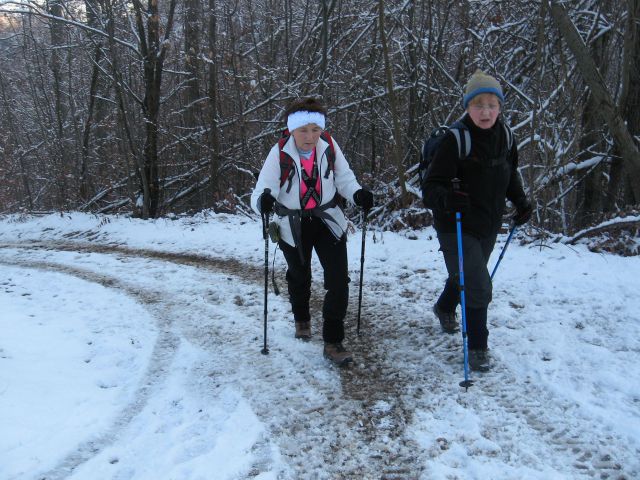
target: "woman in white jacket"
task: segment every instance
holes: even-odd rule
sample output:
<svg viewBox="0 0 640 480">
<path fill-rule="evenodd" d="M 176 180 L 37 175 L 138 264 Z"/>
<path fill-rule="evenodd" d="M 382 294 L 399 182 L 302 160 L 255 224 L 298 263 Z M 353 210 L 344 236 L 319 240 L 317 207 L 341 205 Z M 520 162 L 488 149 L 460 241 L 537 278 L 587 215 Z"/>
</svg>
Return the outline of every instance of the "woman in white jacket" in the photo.
<svg viewBox="0 0 640 480">
<path fill-rule="evenodd" d="M 349 281 L 346 242 L 347 220 L 337 201 L 337 195 L 350 199 L 367 212 L 373 205 L 373 194 L 361 187 L 337 143 L 325 131 L 326 108 L 317 98 L 303 98 L 293 102 L 285 111 L 288 133 L 270 151 L 262 168 L 251 199 L 252 209 L 263 215 L 276 211 L 274 221 L 278 226 L 280 239 L 279 246 L 285 257 L 288 267 L 286 278 L 295 324 L 295 337 L 308 341 L 311 335 L 309 304 L 311 283 L 311 253 L 315 250 L 324 272 L 324 287 L 326 291 L 323 307 L 323 325 L 324 355 L 338 365 L 345 365 L 352 361 L 352 355 L 342 345 L 344 337 L 344 319 L 347 310 Z"/>
</svg>

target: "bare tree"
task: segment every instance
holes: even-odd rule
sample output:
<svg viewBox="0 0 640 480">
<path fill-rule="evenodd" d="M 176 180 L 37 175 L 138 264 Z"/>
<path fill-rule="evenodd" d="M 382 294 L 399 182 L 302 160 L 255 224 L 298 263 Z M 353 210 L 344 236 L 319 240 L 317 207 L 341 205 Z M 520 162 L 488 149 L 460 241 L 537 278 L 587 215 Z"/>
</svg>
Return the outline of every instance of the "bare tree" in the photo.
<svg viewBox="0 0 640 480">
<path fill-rule="evenodd" d="M 463 83 L 477 66 L 498 77 L 507 95 L 503 114 L 517 135 L 521 175 L 536 204 L 536 222 L 547 231 L 572 232 L 636 208 L 638 197 L 637 147 L 640 124 L 638 0 L 557 2 L 550 0 L 495 2 L 428 0 L 421 2 L 398 0 L 324 0 L 314 3 L 289 0 L 170 1 L 146 0 L 2 1 L 0 13 L 11 21 L 0 22 L 0 197 L 8 209 L 51 209 L 80 208 L 93 211 L 132 211 L 147 218 L 169 211 L 185 211 L 211 206 L 218 209 L 247 211 L 247 199 L 265 155 L 283 130 L 282 108 L 300 95 L 322 95 L 329 105 L 329 126 L 356 172 L 375 189 L 381 204 L 377 219 L 384 227 L 397 228 L 405 223 L 394 211 L 413 202 L 408 212 L 422 211 L 414 188 L 417 154 L 426 132 L 461 116 Z M 573 43 L 570 28 L 557 28 L 556 18 L 568 17 L 580 41 Z"/>
<path fill-rule="evenodd" d="M 622 66 L 622 90 L 618 104 L 630 133 L 634 136 L 636 145 L 640 145 L 640 111 L 638 107 L 640 103 L 640 0 L 627 0 L 627 9 Z M 608 210 L 613 210 L 613 203 L 618 196 L 620 188 L 622 173 L 622 163 L 615 158 L 610 174 L 610 185 L 607 198 L 608 202 L 605 207 Z M 632 177 L 627 177 L 626 187 L 627 193 L 626 203 L 630 204 L 639 203 L 640 199 L 631 187 L 633 183 Z"/>
<path fill-rule="evenodd" d="M 134 0 L 134 5 L 140 50 L 142 56 L 144 68 L 144 83 L 145 93 L 143 103 L 143 108 L 146 133 L 144 147 L 144 164 L 140 176 L 143 194 L 142 203 L 142 218 L 154 217 L 159 213 L 158 209 L 161 195 L 158 168 L 158 144 L 159 114 L 161 101 L 160 97 L 164 62 L 167 51 L 168 40 L 172 31 L 176 0 L 170 0 L 168 18 L 164 29 L 164 37 L 161 42 L 160 13 L 157 0 L 148 0 L 146 11 L 139 0 Z"/>
<path fill-rule="evenodd" d="M 551 6 L 551 10 L 554 21 L 559 29 L 565 37 L 568 45 L 576 58 L 579 67 L 585 80 L 590 88 L 599 114 L 607 124 L 621 153 L 630 178 L 633 192 L 636 198 L 640 198 L 640 153 L 616 105 L 613 100 L 595 63 L 574 25 L 564 9 L 560 4 L 553 2 Z"/>
<path fill-rule="evenodd" d="M 208 196 L 212 203 L 218 191 L 218 173 L 220 161 L 220 148 L 218 110 L 218 84 L 217 80 L 218 72 L 217 63 L 218 65 L 217 39 L 216 0 L 209 0 L 208 23 L 208 47 L 209 77 L 208 91 L 209 109 L 209 191 Z"/>
<path fill-rule="evenodd" d="M 393 126 L 393 138 L 392 153 L 398 174 L 398 182 L 402 197 L 406 197 L 405 170 L 401 144 L 402 140 L 400 123 L 394 88 L 393 75 L 393 71 L 390 59 L 387 38 L 386 40 L 385 21 L 384 0 L 379 0 L 378 4 L 379 14 L 379 27 L 381 43 L 385 62 L 385 71 L 387 95 L 391 114 L 391 119 Z"/>
</svg>

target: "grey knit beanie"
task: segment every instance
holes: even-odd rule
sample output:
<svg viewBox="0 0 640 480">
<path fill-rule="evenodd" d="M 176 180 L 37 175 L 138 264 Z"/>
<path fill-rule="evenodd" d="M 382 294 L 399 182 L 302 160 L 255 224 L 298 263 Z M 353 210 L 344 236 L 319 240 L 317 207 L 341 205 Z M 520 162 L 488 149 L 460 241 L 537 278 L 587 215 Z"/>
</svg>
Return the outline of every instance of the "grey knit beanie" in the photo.
<svg viewBox="0 0 640 480">
<path fill-rule="evenodd" d="M 476 96 L 483 93 L 491 93 L 496 95 L 502 104 L 504 101 L 504 96 L 499 82 L 492 76 L 485 73 L 480 69 L 477 69 L 470 78 L 465 87 L 465 93 L 463 97 L 463 105 L 465 110 L 466 110 L 470 101 Z"/>
</svg>

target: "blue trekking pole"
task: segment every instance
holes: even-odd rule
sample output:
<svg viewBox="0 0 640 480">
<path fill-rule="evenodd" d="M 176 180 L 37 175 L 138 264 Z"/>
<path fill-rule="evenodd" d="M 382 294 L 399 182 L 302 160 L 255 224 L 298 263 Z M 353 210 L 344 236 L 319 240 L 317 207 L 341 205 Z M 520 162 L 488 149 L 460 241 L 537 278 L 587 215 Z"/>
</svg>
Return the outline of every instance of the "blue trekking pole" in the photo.
<svg viewBox="0 0 640 480">
<path fill-rule="evenodd" d="M 497 269 L 504 255 L 511 240 L 516 229 L 517 228 L 515 224 L 511 227 L 511 228 L 506 242 L 503 248 L 495 265 L 491 274 L 491 280 L 492 280 Z"/>
<path fill-rule="evenodd" d="M 466 305 L 464 283 L 464 273 L 463 254 L 462 239 L 461 214 L 459 211 L 455 213 L 456 217 L 457 240 L 458 254 L 459 276 L 460 298 L 461 298 L 462 326 L 463 349 L 464 357 L 464 380 L 459 385 L 467 390 L 473 383 L 469 378 L 468 353 L 467 331 L 466 314 Z M 460 181 L 457 177 L 452 180 L 454 192 L 459 190 Z"/>
</svg>

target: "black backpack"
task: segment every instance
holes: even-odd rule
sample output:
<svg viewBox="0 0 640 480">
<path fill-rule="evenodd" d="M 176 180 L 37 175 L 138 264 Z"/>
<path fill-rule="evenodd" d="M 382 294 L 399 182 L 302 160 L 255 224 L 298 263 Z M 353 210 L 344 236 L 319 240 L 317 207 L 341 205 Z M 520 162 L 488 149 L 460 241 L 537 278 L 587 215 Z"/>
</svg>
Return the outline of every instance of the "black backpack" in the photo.
<svg viewBox="0 0 640 480">
<path fill-rule="evenodd" d="M 470 153 L 471 149 L 471 136 L 468 128 L 460 119 L 448 126 L 441 126 L 434 129 L 424 143 L 421 152 L 421 156 L 418 170 L 421 193 L 424 201 L 426 189 L 426 180 L 432 160 L 447 132 L 451 131 L 454 135 L 458 148 L 458 158 L 462 160 L 466 158 Z M 507 140 L 507 151 L 511 150 L 513 143 L 513 134 L 510 128 L 504 122 L 503 124 Z"/>
<path fill-rule="evenodd" d="M 471 139 L 468 127 L 461 121 L 459 120 L 448 126 L 441 126 L 434 129 L 423 143 L 418 171 L 419 177 L 419 182 L 423 200 L 424 200 L 426 188 L 426 180 L 432 160 L 437 150 L 445 137 L 447 132 L 451 131 L 455 136 L 458 147 L 458 158 L 463 159 L 467 157 L 471 150 Z"/>
</svg>

